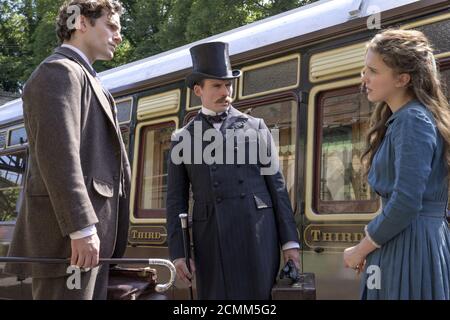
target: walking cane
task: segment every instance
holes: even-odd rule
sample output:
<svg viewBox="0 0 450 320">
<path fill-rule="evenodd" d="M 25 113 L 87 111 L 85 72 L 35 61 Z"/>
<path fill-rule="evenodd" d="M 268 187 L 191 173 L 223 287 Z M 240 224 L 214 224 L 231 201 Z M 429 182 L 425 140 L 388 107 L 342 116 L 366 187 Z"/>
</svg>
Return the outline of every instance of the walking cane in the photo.
<svg viewBox="0 0 450 320">
<path fill-rule="evenodd" d="M 190 249 L 190 240 L 188 224 L 188 214 L 184 213 L 180 213 L 179 216 L 181 222 L 183 237 L 185 259 L 188 271 L 192 274 L 190 263 L 191 250 Z M 189 294 L 190 300 L 193 300 L 193 294 L 192 283 L 189 289 Z"/>
<path fill-rule="evenodd" d="M 172 286 L 175 281 L 176 275 L 176 269 L 174 265 L 169 260 L 161 259 L 154 259 L 132 258 L 99 258 L 99 264 L 139 264 L 158 265 L 163 266 L 169 269 L 170 273 L 170 279 L 168 283 L 162 284 L 156 284 L 155 291 L 160 293 L 168 290 Z M 70 264 L 70 258 L 66 259 L 62 258 L 42 258 L 20 257 L 0 257 L 0 263 L 32 263 L 55 264 Z"/>
</svg>

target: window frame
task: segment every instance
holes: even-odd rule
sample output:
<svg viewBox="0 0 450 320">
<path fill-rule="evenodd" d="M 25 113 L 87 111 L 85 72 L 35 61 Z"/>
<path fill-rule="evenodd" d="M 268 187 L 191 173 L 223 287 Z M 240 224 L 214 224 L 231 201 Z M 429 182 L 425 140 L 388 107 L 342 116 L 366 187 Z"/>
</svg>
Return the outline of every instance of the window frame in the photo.
<svg viewBox="0 0 450 320">
<path fill-rule="evenodd" d="M 379 204 L 380 199 L 366 200 L 346 200 L 328 201 L 320 199 L 320 187 L 322 164 L 322 157 L 323 129 L 323 103 L 327 98 L 340 96 L 357 93 L 359 88 L 356 86 L 351 86 L 332 90 L 328 90 L 320 93 L 317 97 L 318 103 L 316 113 L 315 133 L 316 137 L 316 148 L 314 156 L 314 178 L 313 207 L 318 214 L 322 215 L 326 214 L 331 215 L 338 214 L 341 212 L 346 212 L 350 214 L 367 213 L 372 213 L 377 211 L 370 210 L 371 206 Z M 326 213 L 321 213 L 323 209 L 327 209 Z"/>
<path fill-rule="evenodd" d="M 11 155 L 20 154 L 22 153 L 24 155 L 25 163 L 25 169 L 22 175 L 21 183 L 20 184 L 20 188 L 22 191 L 25 185 L 26 176 L 28 169 L 28 161 L 29 161 L 28 157 L 28 153 L 26 148 L 19 148 L 21 149 L 11 150 L 4 150 L 7 152 L 2 152 L 0 153 L 0 157 Z M 15 220 L 1 221 L 0 222 L 0 227 L 4 226 L 8 226 L 15 225 L 17 219 L 17 215 Z M 17 212 L 18 216 L 19 212 Z M 17 201 L 16 204 L 17 206 Z"/>
<path fill-rule="evenodd" d="M 316 178 L 315 163 L 318 146 L 317 143 L 317 136 L 318 124 L 317 120 L 318 96 L 323 92 L 355 86 L 358 86 L 362 83 L 360 77 L 351 78 L 315 86 L 310 90 L 307 111 L 307 134 L 305 171 L 305 214 L 307 219 L 312 222 L 321 221 L 367 221 L 371 220 L 381 212 L 381 203 L 379 203 L 379 209 L 373 213 L 357 213 L 347 212 L 328 214 L 321 214 L 317 213 L 314 207 L 314 201 L 315 191 L 314 186 Z"/>
<path fill-rule="evenodd" d="M 288 91 L 299 87 L 300 83 L 302 58 L 300 53 L 295 53 L 286 55 L 273 59 L 267 60 L 251 65 L 246 66 L 241 69 L 242 74 L 240 78 L 239 85 L 239 90 L 238 97 L 239 101 L 243 101 L 249 99 L 264 96 L 275 93 Z M 297 58 L 297 66 L 296 83 L 288 86 L 268 90 L 246 95 L 244 95 L 244 85 L 245 73 L 255 70 L 260 69 L 278 64 L 289 61 Z"/>
<path fill-rule="evenodd" d="M 131 188 L 130 199 L 130 223 L 139 225 L 140 224 L 162 224 L 166 223 L 166 218 L 153 218 L 145 217 L 143 218 L 139 217 L 139 213 L 150 214 L 160 214 L 165 216 L 166 212 L 166 208 L 156 209 L 140 209 L 140 201 L 143 195 L 142 183 L 143 175 L 143 164 L 145 155 L 144 153 L 146 134 L 149 130 L 154 130 L 160 128 L 173 127 L 175 132 L 179 126 L 179 121 L 177 117 L 170 117 L 157 120 L 143 122 L 138 124 L 136 128 L 136 135 L 134 149 L 134 158 L 136 162 L 133 166 L 132 175 L 132 179 L 133 183 Z"/>
<path fill-rule="evenodd" d="M 15 130 L 24 128 L 25 130 L 25 126 L 23 123 L 10 127 L 8 127 L 6 131 L 6 140 L 5 147 L 3 150 L 11 152 L 11 150 L 20 149 L 24 147 L 24 146 L 28 146 L 28 137 L 27 135 L 27 140 L 25 141 L 21 144 L 17 144 L 11 145 L 11 133 Z"/>
<path fill-rule="evenodd" d="M 450 71 L 450 56 L 445 58 L 439 59 L 437 60 L 438 68 L 439 72 L 443 72 L 446 71 L 446 72 Z M 448 94 L 450 97 L 450 87 L 449 87 L 447 88 L 446 89 Z"/>
<path fill-rule="evenodd" d="M 119 109 L 118 105 L 121 103 L 125 102 L 130 101 L 130 106 L 129 119 L 128 119 L 118 123 L 121 127 L 123 126 L 127 126 L 131 123 L 133 116 L 133 108 L 134 100 L 133 96 L 126 96 L 128 97 L 119 98 L 116 100 L 115 98 L 115 103 L 118 109 Z M 119 114 L 119 111 L 118 112 Z"/>
<path fill-rule="evenodd" d="M 438 67 L 440 72 L 441 72 L 445 71 L 450 72 L 450 59 L 450 55 L 449 57 L 443 58 L 438 60 Z M 446 89 L 449 100 L 450 100 L 450 86 L 446 88 Z M 450 215 L 447 215 L 447 220 L 450 224 Z M 447 207 L 448 210 L 450 210 L 450 202 Z M 450 76 L 450 74 L 449 72 L 449 76 Z"/>
<path fill-rule="evenodd" d="M 400 26 L 400 29 L 413 29 L 419 27 L 425 26 L 431 24 L 437 23 L 442 21 L 450 19 L 450 13 L 445 13 L 443 14 L 442 14 L 422 19 L 409 23 L 404 24 Z M 436 55 L 435 56 L 436 59 L 445 59 L 450 58 L 450 51 L 446 51 L 448 52 L 442 52 Z"/>
</svg>

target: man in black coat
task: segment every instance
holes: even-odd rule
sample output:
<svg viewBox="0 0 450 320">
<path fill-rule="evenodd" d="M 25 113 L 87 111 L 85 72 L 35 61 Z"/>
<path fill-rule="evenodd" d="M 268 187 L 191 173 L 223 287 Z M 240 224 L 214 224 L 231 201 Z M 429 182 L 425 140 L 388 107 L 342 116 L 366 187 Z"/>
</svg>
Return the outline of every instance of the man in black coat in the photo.
<svg viewBox="0 0 450 320">
<path fill-rule="evenodd" d="M 195 118 L 172 136 L 172 146 L 168 163 L 167 221 L 169 249 L 180 279 L 191 285 L 192 275 L 195 271 L 199 299 L 270 299 L 271 289 L 275 281 L 279 267 L 280 247 L 286 263 L 291 258 L 299 266 L 299 242 L 293 213 L 283 177 L 278 167 L 278 156 L 274 146 L 274 142 L 263 120 L 242 113 L 231 106 L 232 80 L 240 76 L 240 70 L 231 70 L 227 43 L 213 42 L 198 45 L 192 48 L 193 71 L 187 78 L 187 84 L 202 101 L 202 108 Z M 178 214 L 188 212 L 189 192 L 192 186 L 194 205 L 192 219 L 194 257 L 190 262 L 193 273 L 188 271 L 184 257 L 182 231 Z"/>
</svg>

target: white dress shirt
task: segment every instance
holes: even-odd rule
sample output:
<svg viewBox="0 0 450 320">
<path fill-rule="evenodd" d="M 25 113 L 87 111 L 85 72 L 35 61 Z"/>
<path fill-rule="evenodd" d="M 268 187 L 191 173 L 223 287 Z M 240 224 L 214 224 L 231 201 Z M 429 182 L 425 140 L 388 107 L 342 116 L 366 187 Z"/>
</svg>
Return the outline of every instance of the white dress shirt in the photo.
<svg viewBox="0 0 450 320">
<path fill-rule="evenodd" d="M 282 246 L 282 251 L 296 248 L 300 248 L 300 246 L 298 242 L 294 241 L 289 241 Z M 222 114 L 224 112 L 218 113 L 217 113 L 203 106 L 201 108 L 201 112 L 206 115 L 214 116 Z M 222 120 L 222 122 L 214 123 L 213 124 L 214 128 L 219 131 L 223 122 Z M 229 108 L 231 107 L 228 107 L 226 111 L 227 112 L 229 112 Z"/>
<path fill-rule="evenodd" d="M 67 44 L 62 44 L 61 47 L 64 47 L 70 49 L 79 55 L 86 63 L 90 68 L 93 73 L 96 74 L 96 73 L 91 64 L 88 58 L 87 57 L 81 50 L 74 46 Z"/>
<path fill-rule="evenodd" d="M 95 225 L 91 225 L 87 227 L 78 231 L 74 232 L 69 235 L 72 240 L 80 239 L 86 237 L 91 236 L 97 233 L 97 229 L 96 229 Z M 93 70 L 95 75 L 96 74 L 94 69 L 92 67 L 86 55 L 79 49 L 74 46 L 66 44 L 62 44 L 61 47 L 64 47 L 69 49 L 77 53 L 86 63 L 91 69 L 92 72 Z"/>
</svg>

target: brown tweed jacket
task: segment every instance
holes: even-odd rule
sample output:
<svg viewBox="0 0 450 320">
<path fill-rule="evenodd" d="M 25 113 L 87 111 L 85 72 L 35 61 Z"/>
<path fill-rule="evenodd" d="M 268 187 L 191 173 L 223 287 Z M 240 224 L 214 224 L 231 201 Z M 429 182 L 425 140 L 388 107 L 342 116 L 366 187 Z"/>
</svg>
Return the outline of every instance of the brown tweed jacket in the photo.
<svg viewBox="0 0 450 320">
<path fill-rule="evenodd" d="M 45 257 L 68 258 L 71 254 L 71 244 L 69 234 L 95 223 L 100 240 L 100 257 L 121 256 L 126 248 L 128 225 L 128 194 L 130 183 L 130 166 L 121 136 L 116 114 L 116 107 L 111 95 L 99 83 L 81 57 L 68 48 L 57 48 L 54 53 L 41 63 L 28 80 L 24 89 L 23 100 L 24 118 L 29 144 L 29 160 L 25 186 L 24 200 L 17 221 L 9 256 Z M 66 275 L 66 265 L 18 264 L 9 264 L 4 271 L 24 277 L 54 277 Z M 120 185 L 125 196 L 119 196 Z"/>
</svg>

